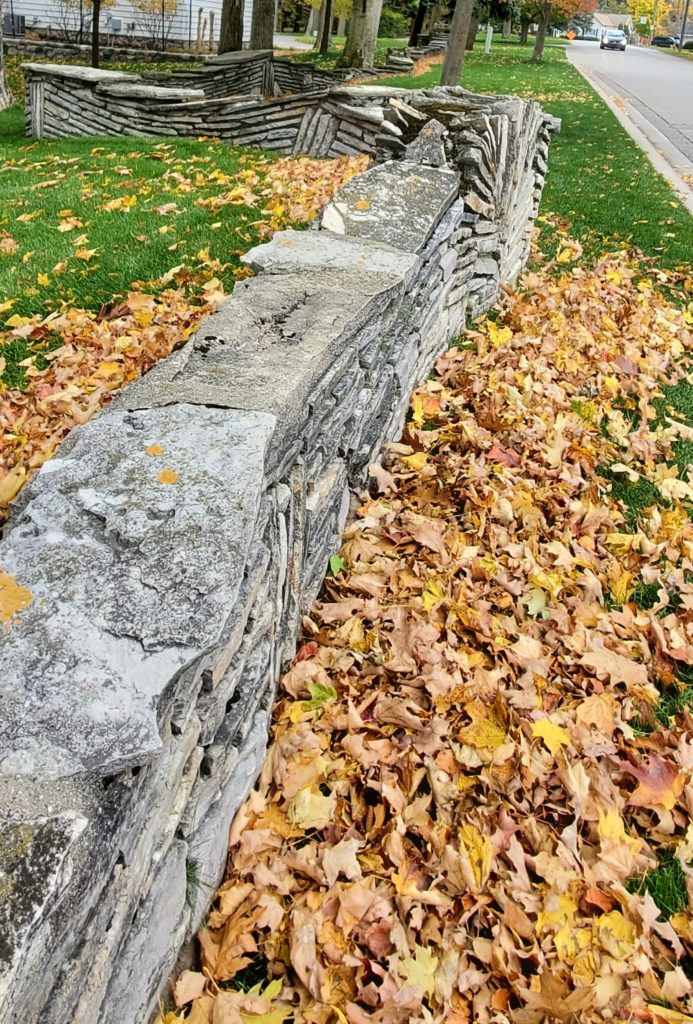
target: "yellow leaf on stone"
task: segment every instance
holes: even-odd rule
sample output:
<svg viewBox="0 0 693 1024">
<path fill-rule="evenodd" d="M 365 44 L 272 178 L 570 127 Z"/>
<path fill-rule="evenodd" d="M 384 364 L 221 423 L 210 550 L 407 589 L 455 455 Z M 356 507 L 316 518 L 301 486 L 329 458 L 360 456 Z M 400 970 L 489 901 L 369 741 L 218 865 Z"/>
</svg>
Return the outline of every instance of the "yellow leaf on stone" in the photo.
<svg viewBox="0 0 693 1024">
<path fill-rule="evenodd" d="M 153 444 L 148 447 L 144 449 L 146 454 L 153 456 L 157 456 L 163 454 L 164 449 L 161 445 Z"/>
<path fill-rule="evenodd" d="M 364 211 L 370 209 L 370 205 L 371 205 L 368 201 L 364 200 L 358 200 L 354 203 L 354 207 L 359 210 Z"/>
<path fill-rule="evenodd" d="M 426 996 L 432 995 L 435 987 L 435 976 L 438 965 L 438 960 L 428 948 L 415 944 L 415 956 L 402 959 L 397 966 L 398 971 L 407 984 L 420 988 Z"/>
<path fill-rule="evenodd" d="M 159 474 L 158 479 L 161 484 L 170 485 L 177 483 L 179 476 L 173 469 L 166 469 Z"/>
<path fill-rule="evenodd" d="M 555 756 L 559 749 L 564 746 L 569 746 L 571 741 L 570 736 L 566 729 L 554 723 L 548 718 L 543 718 L 531 723 L 531 731 L 534 738 L 541 738 L 548 750 Z"/>
<path fill-rule="evenodd" d="M 20 612 L 29 607 L 33 602 L 33 594 L 29 589 L 18 584 L 13 577 L 6 573 L 0 571 L 0 623 L 6 624 Z"/>
<path fill-rule="evenodd" d="M 488 879 L 490 873 L 492 857 L 492 847 L 489 838 L 483 835 L 473 823 L 466 823 L 459 828 L 458 835 L 462 846 L 468 857 L 477 886 L 477 891 L 481 890 Z"/>
</svg>

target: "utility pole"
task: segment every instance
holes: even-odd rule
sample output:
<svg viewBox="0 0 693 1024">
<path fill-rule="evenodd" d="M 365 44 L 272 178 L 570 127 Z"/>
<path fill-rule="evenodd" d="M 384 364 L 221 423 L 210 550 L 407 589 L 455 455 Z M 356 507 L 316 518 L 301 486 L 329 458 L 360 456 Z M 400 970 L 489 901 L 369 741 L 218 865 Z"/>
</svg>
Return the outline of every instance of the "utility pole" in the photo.
<svg viewBox="0 0 693 1024">
<path fill-rule="evenodd" d="M 686 26 L 689 12 L 690 0 L 685 0 L 682 24 L 678 47 L 680 51 L 683 47 L 685 39 Z"/>
</svg>

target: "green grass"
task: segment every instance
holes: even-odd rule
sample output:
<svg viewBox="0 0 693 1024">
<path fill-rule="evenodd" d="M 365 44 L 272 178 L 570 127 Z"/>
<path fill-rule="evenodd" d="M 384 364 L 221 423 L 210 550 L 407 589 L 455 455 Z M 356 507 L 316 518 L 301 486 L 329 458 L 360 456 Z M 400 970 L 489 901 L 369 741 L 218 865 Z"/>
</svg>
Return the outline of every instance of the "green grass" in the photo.
<svg viewBox="0 0 693 1024">
<path fill-rule="evenodd" d="M 332 44 L 325 55 L 321 55 L 315 50 L 297 51 L 291 54 L 291 60 L 298 63 L 311 63 L 324 70 L 333 69 L 342 52 L 345 41 L 345 37 L 336 36 L 332 38 Z M 382 37 L 378 39 L 376 44 L 375 61 L 376 68 L 384 65 L 388 49 L 401 48 L 406 45 L 406 39 Z M 300 36 L 301 41 L 311 42 L 315 40 L 308 36 Z"/>
<path fill-rule="evenodd" d="M 688 906 L 688 901 L 685 877 L 680 862 L 670 853 L 662 857 L 657 868 L 638 878 L 630 880 L 626 886 L 629 892 L 641 895 L 648 891 L 665 920 L 678 913 L 685 911 Z"/>
<path fill-rule="evenodd" d="M 258 158 L 217 142 L 176 139 L 83 139 L 31 142 L 22 136 L 22 115 L 15 107 L 0 115 L 0 304 L 11 300 L 14 304 L 0 318 L 50 311 L 61 303 L 96 309 L 124 294 L 135 281 L 155 281 L 176 265 L 210 266 L 229 288 L 241 254 L 257 239 L 252 224 L 259 212 L 242 205 L 206 206 L 200 204 L 233 186 L 232 178 Z M 107 209 L 113 201 L 126 203 L 122 208 Z"/>
<path fill-rule="evenodd" d="M 606 106 L 565 57 L 565 44 L 547 47 L 543 63 L 531 61 L 532 47 L 498 40 L 487 56 L 479 46 L 466 56 L 461 84 L 473 91 L 509 93 L 537 99 L 545 109 L 562 119 L 562 128 L 552 145 L 542 213 L 555 215 L 570 224 L 570 232 L 584 244 L 587 258 L 626 244 L 640 249 L 663 267 L 671 268 L 689 265 L 693 251 L 693 219 Z M 411 88 L 431 86 L 439 82 L 439 68 L 423 76 L 387 78 L 379 82 Z"/>
</svg>

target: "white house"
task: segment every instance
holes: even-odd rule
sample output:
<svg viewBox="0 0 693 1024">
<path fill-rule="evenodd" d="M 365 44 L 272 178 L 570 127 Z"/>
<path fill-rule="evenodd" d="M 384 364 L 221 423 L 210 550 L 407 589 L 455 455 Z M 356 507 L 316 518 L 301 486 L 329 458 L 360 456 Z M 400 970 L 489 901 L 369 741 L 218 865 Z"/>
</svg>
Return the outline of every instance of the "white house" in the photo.
<svg viewBox="0 0 693 1024">
<path fill-rule="evenodd" d="M 597 11 L 592 16 L 592 20 L 591 25 L 587 28 L 583 29 L 581 37 L 587 39 L 599 39 L 606 29 L 620 29 L 630 36 L 634 31 L 632 14 L 626 13 L 617 13 L 601 12 Z"/>
<path fill-rule="evenodd" d="M 187 48 L 196 49 L 199 39 L 202 49 L 212 49 L 219 37 L 222 0 L 176 0 L 163 0 L 163 4 L 150 0 L 144 5 L 147 9 L 142 11 L 130 0 L 116 0 L 114 5 L 101 10 L 101 31 L 110 45 L 126 45 L 134 39 L 148 39 L 158 50 L 163 36 L 170 43 L 178 42 Z M 79 39 L 81 22 L 83 42 L 88 42 L 91 17 L 91 5 L 81 0 L 45 0 L 4 0 L 5 35 L 50 35 L 75 41 Z M 253 4 L 253 0 L 244 0 L 244 42 L 249 42 Z"/>
</svg>

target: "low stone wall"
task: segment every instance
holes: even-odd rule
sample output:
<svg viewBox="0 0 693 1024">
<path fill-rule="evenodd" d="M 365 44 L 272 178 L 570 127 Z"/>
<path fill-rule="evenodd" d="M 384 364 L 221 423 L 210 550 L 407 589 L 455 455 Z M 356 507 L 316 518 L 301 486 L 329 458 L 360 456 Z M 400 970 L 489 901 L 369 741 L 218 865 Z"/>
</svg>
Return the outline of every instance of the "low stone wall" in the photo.
<svg viewBox="0 0 693 1024">
<path fill-rule="evenodd" d="M 282 663 L 293 654 L 301 614 L 314 600 L 348 514 L 350 491 L 361 486 L 384 441 L 400 435 L 410 392 L 471 314 L 489 307 L 497 295 L 500 280 L 517 274 L 540 197 L 550 134 L 558 125 L 530 101 L 471 97 L 462 90 L 433 90 L 411 96 L 379 95 L 401 118 L 403 159 L 377 164 L 348 184 L 325 210 L 316 230 L 282 232 L 244 257 L 258 275 L 244 282 L 187 344 L 122 393 L 108 410 L 75 432 L 20 495 L 0 543 L 0 807 L 0 1023 L 5 1024 L 147 1024 L 164 980 L 197 928 L 223 871 L 229 826 L 262 764 L 276 682 Z"/>
<path fill-rule="evenodd" d="M 79 57 L 89 62 L 91 56 L 91 43 L 83 44 L 47 39 L 32 39 L 5 35 L 3 43 L 4 53 L 32 57 Z M 200 63 L 209 59 L 207 55 L 173 50 L 169 51 L 153 50 L 144 48 L 109 45 L 103 40 L 100 45 L 100 56 L 103 61 L 163 63 L 162 62 Z"/>
</svg>

